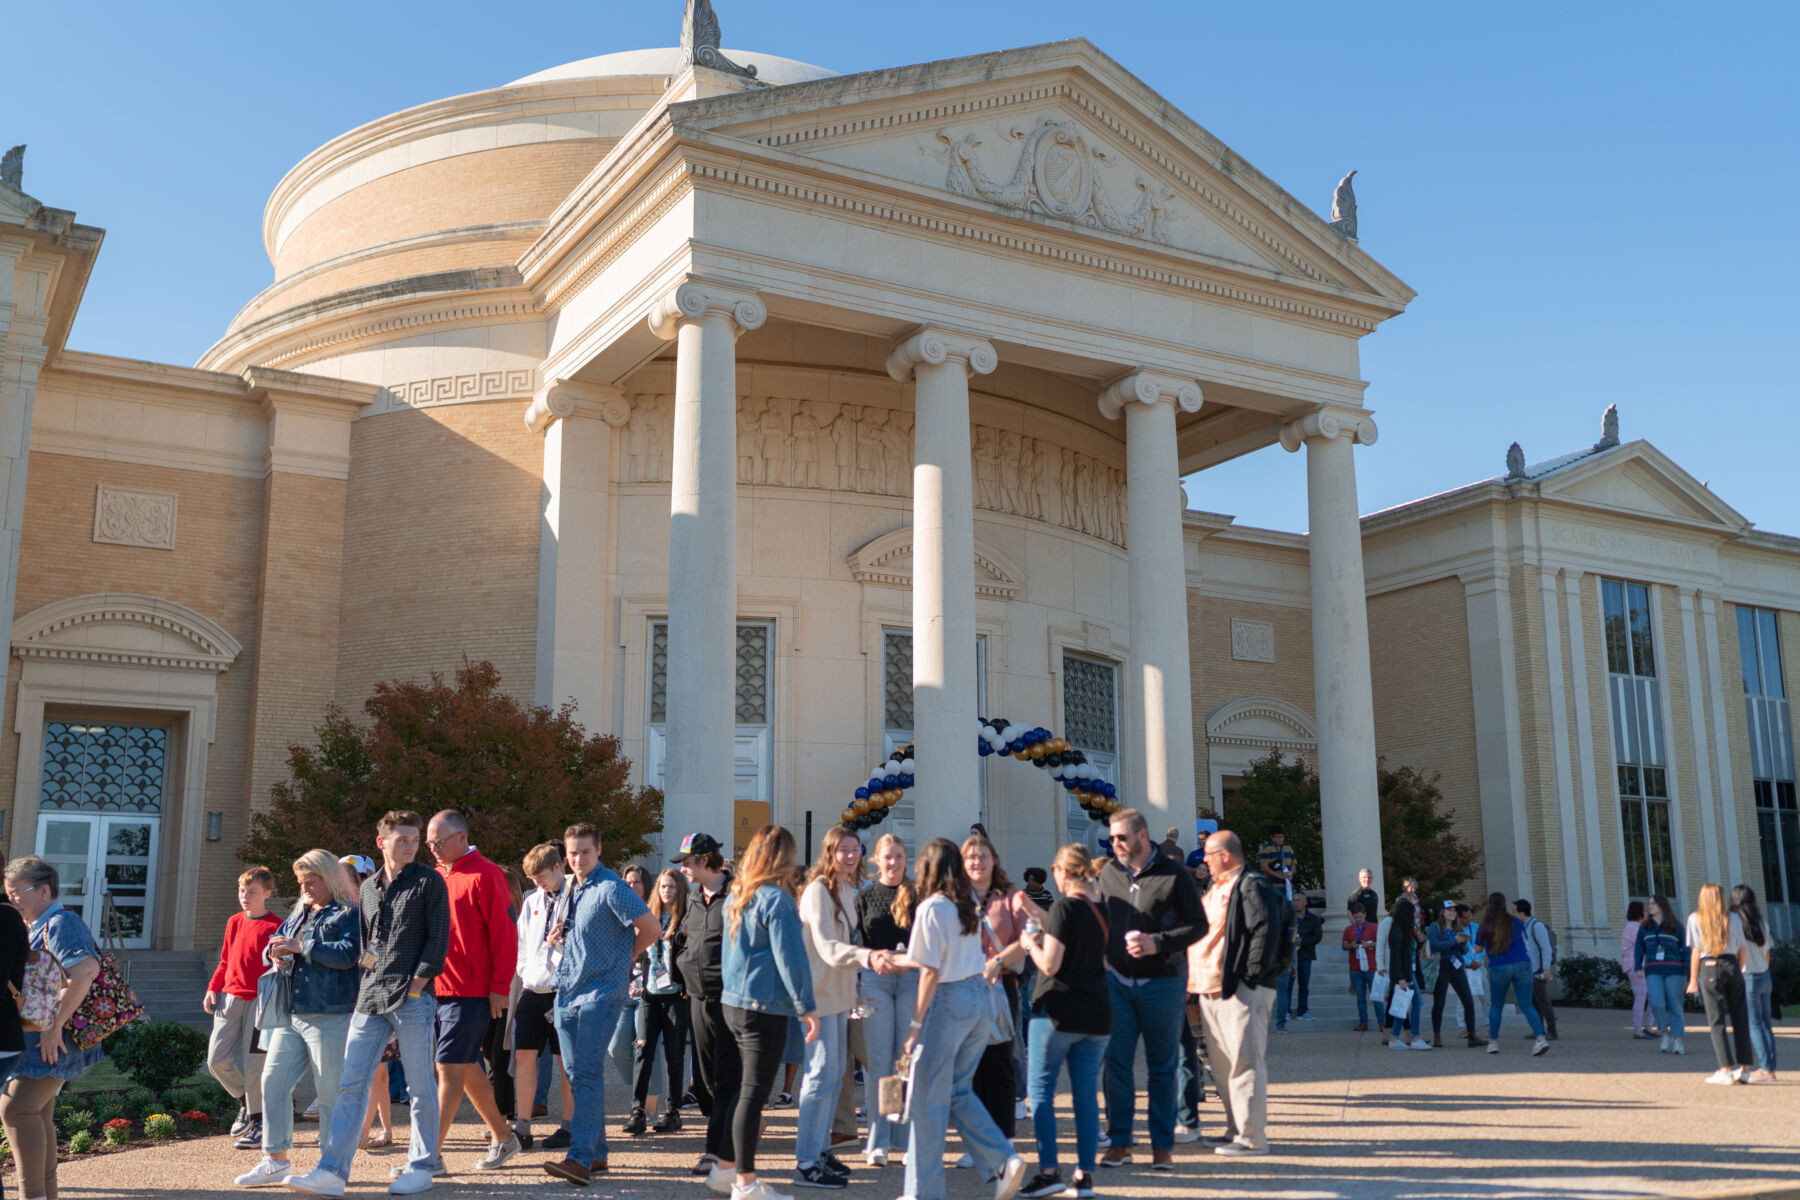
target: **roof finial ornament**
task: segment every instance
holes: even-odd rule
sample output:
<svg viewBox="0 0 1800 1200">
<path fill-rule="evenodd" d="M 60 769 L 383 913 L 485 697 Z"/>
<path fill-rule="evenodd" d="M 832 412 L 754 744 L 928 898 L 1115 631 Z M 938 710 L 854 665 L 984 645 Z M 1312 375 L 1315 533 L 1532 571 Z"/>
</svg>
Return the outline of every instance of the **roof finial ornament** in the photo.
<svg viewBox="0 0 1800 1200">
<path fill-rule="evenodd" d="M 5 183 L 16 189 L 22 190 L 22 176 L 23 160 L 26 144 L 20 144 L 13 147 L 0 157 L 0 183 Z"/>
<path fill-rule="evenodd" d="M 1603 416 L 1601 440 L 1593 447 L 1598 451 L 1618 446 L 1620 442 L 1619 415 L 1617 405 L 1608 405 Z"/>
<path fill-rule="evenodd" d="M 710 0 L 686 0 L 680 46 L 688 63 L 727 73 L 754 79 L 758 70 L 754 65 L 744 66 L 734 62 L 721 53 L 721 27 Z"/>
<path fill-rule="evenodd" d="M 1505 458 L 1508 479 L 1525 477 L 1525 457 L 1520 443 L 1515 441 L 1508 448 Z"/>
<path fill-rule="evenodd" d="M 1349 239 L 1357 240 L 1357 205 L 1352 183 L 1356 170 L 1351 170 L 1338 183 L 1334 192 L 1331 214 L 1331 226 Z"/>
</svg>

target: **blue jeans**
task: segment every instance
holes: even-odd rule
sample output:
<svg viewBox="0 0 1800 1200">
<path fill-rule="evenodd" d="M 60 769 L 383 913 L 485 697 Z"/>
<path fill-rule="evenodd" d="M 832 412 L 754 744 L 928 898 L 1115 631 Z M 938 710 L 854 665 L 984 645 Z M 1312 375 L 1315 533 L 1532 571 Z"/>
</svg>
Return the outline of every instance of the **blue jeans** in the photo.
<svg viewBox="0 0 1800 1200">
<path fill-rule="evenodd" d="M 607 1051 L 628 1092 L 635 1090 L 637 1051 L 637 1042 L 643 1038 L 640 1026 L 640 998 L 627 995 L 622 998 L 617 1020 L 607 1045 Z M 648 1094 L 662 1095 L 666 1086 L 666 1074 L 661 1061 L 657 1059 L 654 1064 Z"/>
<path fill-rule="evenodd" d="M 1776 1047 L 1772 1031 L 1772 979 L 1769 971 L 1744 975 L 1747 996 L 1749 1019 L 1749 1030 L 1757 1069 L 1776 1072 Z M 265 1097 L 269 1091 L 265 1084 Z"/>
<path fill-rule="evenodd" d="M 554 1021 L 574 1102 L 574 1113 L 569 1119 L 571 1138 L 567 1159 L 585 1164 L 607 1159 L 605 1096 L 603 1073 L 603 1052 L 619 1025 L 623 998 L 615 995 L 590 998 L 565 1008 L 560 995 L 554 1010 Z"/>
<path fill-rule="evenodd" d="M 1289 1018 L 1293 977 L 1290 973 L 1283 976 L 1274 989 L 1275 997 L 1273 1008 L 1273 1020 L 1276 1028 L 1284 1029 Z"/>
<path fill-rule="evenodd" d="M 1178 1069 L 1179 1099 L 1177 1122 L 1192 1129 L 1199 1128 L 1199 1107 L 1202 1100 L 1202 1088 L 1198 1050 L 1198 1041 L 1184 1012 L 1180 1027 L 1180 1057 Z"/>
<path fill-rule="evenodd" d="M 349 1022 L 339 1090 L 319 1166 L 348 1181 L 351 1162 L 359 1144 L 374 1073 L 389 1042 L 397 1038 L 410 1104 L 409 1166 L 427 1170 L 435 1161 L 439 1118 L 434 1061 L 435 997 L 429 994 L 404 1000 L 396 1010 L 377 1015 L 354 1013 Z"/>
<path fill-rule="evenodd" d="M 1368 998 L 1373 976 L 1372 972 L 1351 971 L 1349 975 L 1351 984 L 1355 994 L 1358 1012 L 1358 1023 L 1367 1026 L 1369 1017 Z"/>
<path fill-rule="evenodd" d="M 1028 955 L 1021 965 L 1017 980 L 1018 1006 L 1014 1016 L 1015 1036 L 1014 1040 L 1015 1060 L 1015 1100 L 1025 1100 L 1028 1094 L 1029 1048 L 1029 1030 L 1031 999 L 1037 978 L 1036 966 Z"/>
<path fill-rule="evenodd" d="M 844 1075 L 847 1030 L 845 1013 L 818 1017 L 819 1033 L 813 1042 L 805 1045 L 804 1075 L 799 1089 L 796 1140 L 796 1163 L 803 1166 L 815 1163 L 828 1148 L 831 1128 Z"/>
<path fill-rule="evenodd" d="M 945 1200 L 944 1146 L 950 1122 L 954 1121 L 982 1177 L 998 1171 L 1012 1155 L 1012 1146 L 973 1092 L 973 1076 L 987 1047 L 988 1019 L 987 982 L 979 975 L 937 986 L 918 1040 L 912 1096 L 912 1126 L 905 1168 L 905 1195 L 915 1200 Z"/>
<path fill-rule="evenodd" d="M 1676 1038 L 1682 1038 L 1686 1035 L 1683 1009 L 1686 981 L 1686 973 L 1654 973 L 1646 971 L 1645 975 L 1650 1002 L 1665 1033 Z"/>
<path fill-rule="evenodd" d="M 1305 1016 L 1308 1012 L 1310 976 L 1314 961 L 1313 959 L 1297 959 L 1296 964 L 1297 996 L 1294 1007 L 1293 1016 Z"/>
<path fill-rule="evenodd" d="M 288 1027 L 270 1032 L 262 1079 L 265 1112 L 262 1152 L 265 1154 L 292 1149 L 294 1120 L 292 1092 L 309 1065 L 315 1078 L 320 1113 L 334 1112 L 341 1086 L 347 1036 L 351 1013 L 295 1015 Z"/>
<path fill-rule="evenodd" d="M 1390 1036 L 1399 1037 L 1404 1026 L 1410 1038 L 1417 1039 L 1422 1008 L 1422 991 L 1416 978 L 1411 982 L 1412 1000 L 1408 1015 L 1404 1018 L 1392 1016 L 1389 1012 L 1388 1021 L 1391 1028 Z M 1390 1004 L 1392 998 L 1390 990 Z"/>
<path fill-rule="evenodd" d="M 1510 987 L 1520 1010 L 1527 1020 L 1534 1035 L 1541 1037 L 1545 1034 L 1542 1022 L 1533 1005 L 1532 998 L 1533 973 L 1529 959 L 1505 964 L 1490 964 L 1488 968 L 1490 989 L 1489 1030 L 1490 1041 L 1498 1038 L 1503 1014 L 1507 990 Z"/>
<path fill-rule="evenodd" d="M 1095 1171 L 1099 1124 L 1097 1084 L 1100 1063 L 1110 1039 L 1108 1035 L 1058 1032 L 1049 1017 L 1036 1015 L 1029 1022 L 1029 1094 L 1040 1171 L 1055 1171 L 1059 1168 L 1054 1101 L 1057 1080 L 1063 1065 L 1067 1064 L 1072 1101 L 1078 1169 L 1091 1177 Z"/>
<path fill-rule="evenodd" d="M 879 1115 L 879 1078 L 892 1074 L 906 1037 L 916 1005 L 918 974 L 915 970 L 891 976 L 863 969 L 859 976 L 859 997 L 870 1010 L 862 1022 L 867 1062 L 865 1073 L 865 1104 L 869 1125 L 866 1151 L 888 1150 L 902 1142 L 904 1127 Z"/>
<path fill-rule="evenodd" d="M 1176 1077 L 1180 1048 L 1180 1027 L 1184 1017 L 1184 981 L 1179 977 L 1158 978 L 1129 985 L 1109 971 L 1107 975 L 1112 1009 L 1113 1029 L 1107 1050 L 1105 1088 L 1109 1146 L 1132 1147 L 1135 1112 L 1135 1058 L 1139 1037 L 1143 1040 L 1147 1071 L 1148 1112 L 1147 1126 L 1152 1149 L 1172 1149 L 1176 1102 Z"/>
</svg>

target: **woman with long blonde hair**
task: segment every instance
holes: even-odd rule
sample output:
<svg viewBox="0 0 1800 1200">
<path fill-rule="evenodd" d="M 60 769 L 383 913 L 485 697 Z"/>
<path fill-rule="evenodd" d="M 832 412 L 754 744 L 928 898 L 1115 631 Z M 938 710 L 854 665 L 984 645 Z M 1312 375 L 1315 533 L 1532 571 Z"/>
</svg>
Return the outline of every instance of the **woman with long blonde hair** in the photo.
<svg viewBox="0 0 1800 1200">
<path fill-rule="evenodd" d="M 892 962 L 887 973 L 866 967 L 859 975 L 859 995 L 864 1012 L 863 1032 L 868 1068 L 865 1072 L 865 1107 L 870 1116 L 865 1158 L 870 1165 L 886 1165 L 891 1148 L 898 1145 L 905 1127 L 877 1116 L 880 1077 L 893 1073 L 907 1033 L 906 1022 L 916 1006 L 918 973 Z M 894 833 L 886 833 L 877 840 L 872 857 L 877 876 L 856 895 L 856 914 L 863 947 L 904 956 L 913 912 L 913 885 L 907 873 L 908 855 L 905 843 Z"/>
<path fill-rule="evenodd" d="M 800 1016 L 808 1045 L 819 1036 L 805 931 L 792 890 L 796 849 L 793 835 L 780 826 L 768 825 L 755 832 L 739 863 L 726 906 L 726 934 L 722 951 L 722 1004 L 726 1022 L 737 1043 L 742 1061 L 741 1085 L 732 1120 L 736 1165 L 733 1200 L 788 1200 L 757 1178 L 755 1163 L 762 1117 L 781 1064 L 790 1016 Z"/>
<path fill-rule="evenodd" d="M 1023 1183 L 1026 1165 L 972 1089 L 977 1066 L 988 1047 L 992 1026 L 989 990 L 1005 968 L 983 954 L 981 920 L 957 845 L 938 837 L 927 843 L 919 856 L 915 888 L 918 899 L 905 956 L 898 963 L 919 970 L 918 994 L 903 1051 L 912 1061 L 911 1107 L 912 1125 L 906 1163 L 904 1194 L 912 1200 L 945 1200 L 944 1144 L 950 1122 L 954 1121 L 973 1160 L 985 1177 L 997 1178 L 996 1200 L 1011 1200 Z"/>
<path fill-rule="evenodd" d="M 662 928 L 660 936 L 644 952 L 638 965 L 643 981 L 637 1020 L 635 1106 L 624 1131 L 637 1136 L 645 1132 L 646 1113 L 656 1118 L 649 1131 L 660 1133 L 679 1131 L 682 1127 L 678 1100 L 685 1088 L 684 1065 L 689 1023 L 688 1006 L 673 964 L 686 943 L 682 930 L 689 890 L 686 877 L 676 869 L 665 869 L 657 877 L 647 904 Z M 663 1090 L 653 1090 L 653 1075 L 658 1076 L 672 1102 L 659 1118 L 656 1114 Z M 659 1042 L 663 1048 L 662 1071 L 657 1072 Z"/>
<path fill-rule="evenodd" d="M 856 898 L 862 875 L 862 849 L 854 829 L 839 825 L 825 832 L 819 854 L 800 897 L 799 906 L 820 1025 L 820 1035 L 805 1047 L 805 1074 L 799 1091 L 794 1184 L 806 1187 L 838 1187 L 848 1178 L 848 1170 L 830 1151 L 831 1128 L 845 1074 L 848 1012 L 857 1005 L 858 970 L 892 970 L 890 953 L 856 944 Z"/>
<path fill-rule="evenodd" d="M 1746 1083 L 1753 1051 L 1749 1035 L 1748 1008 L 1743 974 L 1747 945 L 1742 922 L 1737 912 L 1728 912 L 1721 885 L 1709 881 L 1701 886 L 1695 910 L 1689 916 L 1687 926 L 1690 960 L 1687 994 L 1702 997 L 1718 1069 L 1704 1081 L 1710 1084 Z M 1727 1037 L 1726 1024 L 1729 1018 L 1732 1036 Z"/>
<path fill-rule="evenodd" d="M 263 1156 L 255 1168 L 235 1180 L 242 1187 L 276 1184 L 292 1172 L 289 1159 L 293 1138 L 292 1092 L 309 1065 L 314 1076 L 320 1111 L 328 1121 L 339 1097 L 350 1017 L 358 992 L 361 945 L 360 907 L 347 871 L 336 855 L 322 849 L 309 850 L 291 863 L 300 897 L 265 949 L 265 962 L 290 974 L 291 1020 L 288 1026 L 270 1031 L 262 1078 L 264 1102 Z"/>
</svg>

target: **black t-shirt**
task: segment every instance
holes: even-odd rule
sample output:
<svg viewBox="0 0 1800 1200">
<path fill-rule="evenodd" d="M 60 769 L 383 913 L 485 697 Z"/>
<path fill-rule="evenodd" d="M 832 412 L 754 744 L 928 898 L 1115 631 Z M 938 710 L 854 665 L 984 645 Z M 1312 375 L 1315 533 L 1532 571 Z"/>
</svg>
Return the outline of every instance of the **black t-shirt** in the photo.
<svg viewBox="0 0 1800 1200">
<path fill-rule="evenodd" d="M 1106 1035 L 1111 1033 L 1110 995 L 1105 970 L 1106 937 L 1093 904 L 1080 898 L 1066 897 L 1057 900 L 1045 918 L 1045 932 L 1063 943 L 1065 950 L 1058 972 L 1053 976 L 1040 973 L 1032 999 L 1032 1009 L 1049 1017 L 1059 1032 Z"/>
<path fill-rule="evenodd" d="M 891 911 L 898 888 L 882 884 L 877 881 L 867 885 L 857 893 L 855 904 L 864 947 L 870 950 L 893 950 L 908 940 L 908 931 L 896 922 Z"/>
</svg>

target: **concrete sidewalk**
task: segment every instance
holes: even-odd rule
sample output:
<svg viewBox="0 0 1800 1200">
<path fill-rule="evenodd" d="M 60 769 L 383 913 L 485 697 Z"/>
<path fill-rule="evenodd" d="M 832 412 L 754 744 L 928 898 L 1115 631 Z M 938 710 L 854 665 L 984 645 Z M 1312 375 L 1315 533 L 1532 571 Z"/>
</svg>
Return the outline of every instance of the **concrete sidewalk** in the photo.
<svg viewBox="0 0 1800 1200">
<path fill-rule="evenodd" d="M 1434 1198 L 1621 1197 L 1751 1194 L 1800 1196 L 1800 1085 L 1717 1087 L 1700 1082 L 1715 1066 L 1704 1028 L 1691 1029 L 1686 1058 L 1658 1054 L 1656 1043 L 1631 1040 L 1626 1014 L 1561 1010 L 1561 1040 L 1542 1058 L 1532 1058 L 1528 1041 L 1509 1028 L 1498 1056 L 1454 1045 L 1427 1053 L 1386 1050 L 1375 1032 L 1272 1036 L 1270 1124 L 1275 1153 L 1266 1158 L 1228 1161 L 1189 1145 L 1176 1147 L 1177 1172 L 1158 1176 L 1141 1167 L 1099 1172 L 1101 1196 L 1191 1200 L 1242 1195 L 1413 1200 Z M 486 1140 L 466 1107 L 446 1152 L 455 1175 L 441 1179 L 431 1195 L 521 1197 L 615 1196 L 632 1200 L 697 1200 L 712 1195 L 684 1171 L 701 1152 L 693 1121 L 682 1135 L 633 1139 L 611 1134 L 611 1171 L 599 1186 L 580 1191 L 550 1179 L 539 1166 L 551 1156 L 533 1151 L 493 1175 L 470 1169 Z M 62 1197 L 175 1196 L 211 1199 L 241 1194 L 230 1181 L 256 1159 L 216 1138 L 63 1164 L 59 1178 Z M 768 1178 L 789 1193 L 794 1108 L 772 1110 L 763 1168 Z M 864 1168 L 858 1156 L 844 1155 L 855 1170 L 847 1197 L 888 1200 L 902 1192 L 902 1170 Z M 391 1155 L 359 1156 L 350 1195 L 383 1195 Z M 971 1171 L 950 1171 L 951 1200 L 976 1200 L 993 1194 Z M 1800 1021 L 1777 1027 L 1780 1057 L 1800 1071 Z M 316 1161 L 315 1126 L 302 1124 L 294 1159 L 304 1170 Z M 1219 1130 L 1219 1105 L 1213 1099 L 1202 1114 L 1208 1133 Z M 1035 1163 L 1027 1122 L 1020 1123 L 1019 1152 Z M 1063 1111 L 1065 1177 L 1073 1129 Z M 609 1126 L 615 1130 L 626 1111 L 609 1105 Z"/>
</svg>

